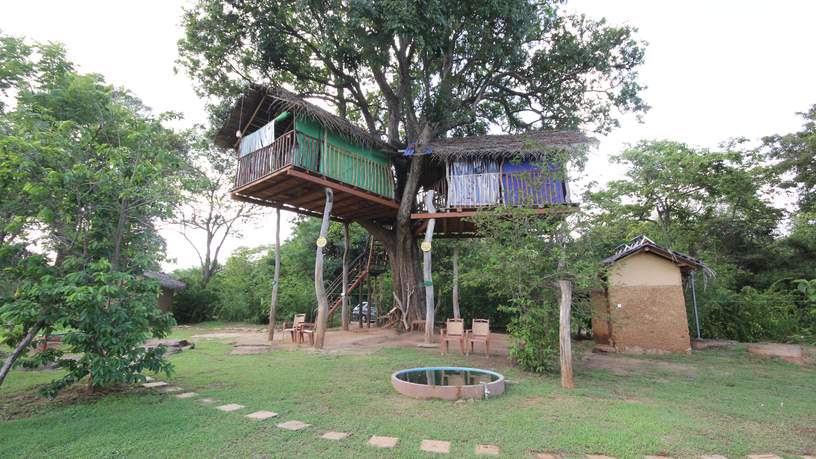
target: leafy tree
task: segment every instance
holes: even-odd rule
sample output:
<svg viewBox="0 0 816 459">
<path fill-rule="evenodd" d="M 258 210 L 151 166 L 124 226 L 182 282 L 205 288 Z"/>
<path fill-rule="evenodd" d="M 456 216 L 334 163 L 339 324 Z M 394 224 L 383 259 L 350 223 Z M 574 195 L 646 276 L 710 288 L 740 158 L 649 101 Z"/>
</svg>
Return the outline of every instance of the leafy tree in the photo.
<svg viewBox="0 0 816 459">
<path fill-rule="evenodd" d="M 249 83 L 288 85 L 304 96 L 319 98 L 334 106 L 340 117 L 362 122 L 373 136 L 385 136 L 390 144 L 399 148 L 416 141 L 419 151 L 431 140 L 456 135 L 483 133 L 496 126 L 509 133 L 533 129 L 589 127 L 600 133 L 615 128 L 619 111 L 641 113 L 647 108 L 639 96 L 642 87 L 637 80 L 637 69 L 643 60 L 643 43 L 636 40 L 631 27 L 613 27 L 580 15 L 565 15 L 556 1 L 505 0 L 496 2 L 467 1 L 449 2 L 436 0 L 401 3 L 374 1 L 267 1 L 235 3 L 218 0 L 200 0 L 184 14 L 185 37 L 179 42 L 180 62 L 197 81 L 201 95 L 215 98 L 213 113 L 219 119 L 228 103 Z M 416 312 L 424 300 L 418 250 L 410 219 L 419 186 L 435 168 L 422 155 L 396 161 L 399 207 L 396 224 L 386 229 L 367 221 L 358 222 L 383 242 L 391 257 L 394 292 L 406 304 L 410 297 Z"/>
<path fill-rule="evenodd" d="M 156 220 L 169 218 L 180 198 L 179 193 L 184 141 L 162 124 L 174 114 L 154 115 L 127 91 L 106 85 L 101 76 L 76 73 L 60 45 L 34 45 L 30 54 L 21 53 L 17 67 L 32 69 L 16 81 L 16 106 L 0 116 L 3 134 L 0 153 L 0 187 L 4 192 L 4 226 L 0 249 L 3 274 L 12 287 L 0 293 L 0 321 L 5 324 L 2 340 L 14 348 L 0 372 L 0 382 L 40 332 L 64 331 L 65 348 L 37 354 L 33 363 L 56 360 L 68 373 L 49 387 L 49 394 L 87 376 L 90 387 L 143 380 L 141 370 L 169 371 L 169 364 L 162 359 L 163 349 L 146 350 L 139 345 L 149 336 L 165 336 L 173 319 L 156 308 L 158 283 L 140 277 L 143 270 L 156 268 L 164 246 L 155 229 Z M 63 349 L 81 355 L 75 360 L 64 358 Z M 15 67 L 5 61 L 4 68 Z"/>
<path fill-rule="evenodd" d="M 803 212 L 816 212 L 816 104 L 806 112 L 801 114 L 805 122 L 802 130 L 798 132 L 784 135 L 773 135 L 765 138 L 764 142 L 768 150 L 767 154 L 769 159 L 774 162 L 774 168 L 779 177 L 779 185 L 784 189 L 792 189 L 797 192 L 799 210 Z"/>
</svg>

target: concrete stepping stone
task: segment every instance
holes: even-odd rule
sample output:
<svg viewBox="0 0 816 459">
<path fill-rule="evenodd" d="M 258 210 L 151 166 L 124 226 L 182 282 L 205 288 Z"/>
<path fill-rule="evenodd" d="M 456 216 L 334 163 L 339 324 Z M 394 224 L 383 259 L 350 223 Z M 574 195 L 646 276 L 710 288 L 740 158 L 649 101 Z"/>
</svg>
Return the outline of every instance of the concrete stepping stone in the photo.
<svg viewBox="0 0 816 459">
<path fill-rule="evenodd" d="M 715 454 L 711 455 L 704 455 L 700 456 L 700 459 L 729 459 L 725 456 Z"/>
<path fill-rule="evenodd" d="M 219 410 L 226 412 L 231 412 L 239 410 L 245 408 L 245 406 L 244 405 L 236 404 L 225 404 L 227 405 L 222 405 L 215 408 Z"/>
<path fill-rule="evenodd" d="M 297 431 L 305 428 L 311 425 L 300 421 L 293 420 L 289 421 L 283 423 L 277 424 L 277 427 L 283 429 L 293 431 Z"/>
<path fill-rule="evenodd" d="M 184 392 L 186 393 L 177 394 L 176 397 L 180 399 L 184 399 L 191 398 L 198 396 L 198 393 L 194 392 Z"/>
<path fill-rule="evenodd" d="M 561 456 L 557 454 L 551 453 L 536 453 L 536 459 L 561 459 Z"/>
<path fill-rule="evenodd" d="M 478 455 L 498 456 L 502 453 L 498 446 L 486 444 L 478 444 L 475 448 L 475 454 Z"/>
<path fill-rule="evenodd" d="M 342 440 L 350 436 L 350 433 L 343 432 L 329 431 L 320 436 L 322 437 L 321 438 L 328 440 L 337 441 Z"/>
<path fill-rule="evenodd" d="M 395 437 L 379 436 L 374 435 L 368 440 L 368 444 L 380 448 L 394 448 L 398 442 L 398 438 Z"/>
<path fill-rule="evenodd" d="M 143 383 L 142 386 L 146 388 L 156 388 L 164 386 L 167 386 L 168 384 L 167 382 L 159 381 L 155 381 L 153 382 Z"/>
<path fill-rule="evenodd" d="M 603 455 L 586 455 L 586 458 L 589 459 L 617 459 L 616 457 Z"/>
<path fill-rule="evenodd" d="M 263 420 L 278 416 L 278 414 L 274 412 L 260 410 L 262 411 L 257 411 L 244 416 L 251 419 L 259 420 Z"/>
<path fill-rule="evenodd" d="M 450 451 L 450 442 L 446 441 L 430 440 L 422 440 L 420 447 L 420 449 L 427 452 L 443 454 L 448 454 Z"/>
<path fill-rule="evenodd" d="M 648 455 L 643 457 L 645 458 L 643 459 L 675 459 L 669 456 L 651 455 L 652 456 Z"/>
<path fill-rule="evenodd" d="M 217 400 L 212 398 L 201 398 L 203 399 L 198 399 L 197 402 L 204 405 L 208 405 L 213 404 L 217 402 Z"/>
<path fill-rule="evenodd" d="M 168 387 L 164 387 L 159 390 L 162 392 L 167 393 L 180 392 L 184 390 L 183 388 L 176 386 L 170 386 Z"/>
<path fill-rule="evenodd" d="M 780 456 L 772 454 L 757 454 L 753 455 L 748 455 L 748 459 L 782 459 Z"/>
</svg>

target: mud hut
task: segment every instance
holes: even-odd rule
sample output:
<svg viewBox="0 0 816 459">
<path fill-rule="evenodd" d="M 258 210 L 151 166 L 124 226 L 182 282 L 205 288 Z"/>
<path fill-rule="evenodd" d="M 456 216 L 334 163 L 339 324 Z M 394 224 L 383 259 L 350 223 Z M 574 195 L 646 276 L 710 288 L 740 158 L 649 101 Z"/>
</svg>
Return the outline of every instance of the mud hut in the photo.
<svg viewBox="0 0 816 459">
<path fill-rule="evenodd" d="M 172 299 L 175 292 L 186 288 L 186 284 L 163 272 L 145 271 L 144 276 L 158 281 L 160 285 L 161 291 L 157 301 L 157 306 L 164 312 L 170 312 L 172 308 Z"/>
<path fill-rule="evenodd" d="M 618 247 L 615 254 L 602 261 L 607 268 L 605 290 L 592 293 L 593 312 L 592 325 L 594 339 L 598 349 L 616 352 L 643 353 L 690 353 L 691 347 L 687 313 L 683 287 L 683 274 L 706 268 L 701 261 L 658 245 L 645 236 L 639 236 L 629 243 Z"/>
</svg>

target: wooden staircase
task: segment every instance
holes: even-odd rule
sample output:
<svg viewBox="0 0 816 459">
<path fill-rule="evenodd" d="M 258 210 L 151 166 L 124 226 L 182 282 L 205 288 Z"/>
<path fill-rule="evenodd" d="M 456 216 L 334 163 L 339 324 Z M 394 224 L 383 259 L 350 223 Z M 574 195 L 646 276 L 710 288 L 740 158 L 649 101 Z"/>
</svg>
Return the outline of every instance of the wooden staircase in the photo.
<svg viewBox="0 0 816 459">
<path fill-rule="evenodd" d="M 348 272 L 349 282 L 347 291 L 344 293 L 348 296 L 370 276 L 376 276 L 383 272 L 386 268 L 386 255 L 384 250 L 380 243 L 371 238 L 365 251 L 350 262 Z M 342 304 L 342 271 L 332 282 L 327 289 L 327 294 L 329 305 L 329 321 L 337 309 L 341 309 Z"/>
</svg>

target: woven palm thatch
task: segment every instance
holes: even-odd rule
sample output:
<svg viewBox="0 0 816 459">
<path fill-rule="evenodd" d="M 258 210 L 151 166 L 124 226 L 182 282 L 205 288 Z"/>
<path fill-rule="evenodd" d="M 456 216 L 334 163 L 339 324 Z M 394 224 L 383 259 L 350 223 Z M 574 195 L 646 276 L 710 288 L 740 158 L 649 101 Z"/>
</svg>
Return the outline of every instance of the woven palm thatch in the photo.
<svg viewBox="0 0 816 459">
<path fill-rule="evenodd" d="M 237 132 L 245 135 L 265 125 L 279 114 L 288 111 L 298 116 L 310 118 L 329 130 L 341 135 L 349 141 L 363 146 L 395 153 L 394 149 L 362 128 L 307 101 L 303 98 L 283 88 L 258 85 L 251 85 L 236 102 L 223 125 L 216 135 L 215 140 L 216 145 L 228 148 L 234 147 L 239 139 Z"/>
<path fill-rule="evenodd" d="M 557 151 L 583 149 L 596 141 L 577 131 L 532 131 L 527 133 L 512 135 L 488 135 L 436 140 L 425 146 L 432 156 L 439 159 L 482 158 L 497 159 L 520 154 L 527 155 L 541 155 Z"/>
<path fill-rule="evenodd" d="M 161 287 L 165 289 L 177 291 L 186 288 L 186 284 L 183 282 L 176 279 L 168 274 L 162 272 L 152 271 L 144 271 L 144 277 L 156 280 L 159 282 Z"/>
</svg>

